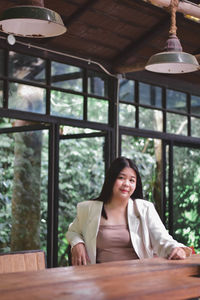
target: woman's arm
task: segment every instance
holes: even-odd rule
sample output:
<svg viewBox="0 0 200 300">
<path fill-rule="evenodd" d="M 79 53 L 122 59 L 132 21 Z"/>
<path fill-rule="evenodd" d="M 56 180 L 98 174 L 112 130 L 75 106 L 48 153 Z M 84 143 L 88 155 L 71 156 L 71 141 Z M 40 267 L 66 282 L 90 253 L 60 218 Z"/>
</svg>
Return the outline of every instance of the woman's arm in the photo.
<svg viewBox="0 0 200 300">
<path fill-rule="evenodd" d="M 90 262 L 85 246 L 85 242 L 82 233 L 82 229 L 84 224 L 82 224 L 85 219 L 85 223 L 87 219 L 86 213 L 87 215 L 87 211 L 81 204 L 77 204 L 77 215 L 73 222 L 70 224 L 68 230 L 66 234 L 66 237 L 71 246 L 72 260 L 72 265 L 86 265 L 88 261 L 89 262 Z"/>
<path fill-rule="evenodd" d="M 149 206 L 148 211 L 148 223 L 151 241 L 154 252 L 158 254 L 160 256 L 165 257 L 169 259 L 183 259 L 191 254 L 191 249 L 173 239 L 173 238 L 168 232 L 162 222 L 153 204 Z"/>
<path fill-rule="evenodd" d="M 68 230 L 66 234 L 66 238 L 70 244 L 72 248 L 77 244 L 79 243 L 83 243 L 84 245 L 84 240 L 82 235 L 82 231 L 80 225 L 79 218 L 78 220 L 78 215 L 77 215 L 73 222 L 70 224 Z"/>
</svg>

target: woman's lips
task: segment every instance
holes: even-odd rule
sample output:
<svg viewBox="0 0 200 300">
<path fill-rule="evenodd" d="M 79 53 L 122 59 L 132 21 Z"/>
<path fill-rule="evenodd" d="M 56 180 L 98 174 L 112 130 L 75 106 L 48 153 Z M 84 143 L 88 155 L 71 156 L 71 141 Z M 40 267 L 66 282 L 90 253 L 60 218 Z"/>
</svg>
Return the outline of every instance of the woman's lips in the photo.
<svg viewBox="0 0 200 300">
<path fill-rule="evenodd" d="M 128 193 L 130 191 L 126 190 L 121 190 L 122 193 Z"/>
</svg>

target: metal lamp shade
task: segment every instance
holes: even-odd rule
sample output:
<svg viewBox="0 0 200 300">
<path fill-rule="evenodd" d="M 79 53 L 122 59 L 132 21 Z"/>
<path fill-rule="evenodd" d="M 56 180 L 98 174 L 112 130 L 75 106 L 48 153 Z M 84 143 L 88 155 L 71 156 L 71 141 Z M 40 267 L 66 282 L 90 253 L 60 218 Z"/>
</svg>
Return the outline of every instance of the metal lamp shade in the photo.
<svg viewBox="0 0 200 300">
<path fill-rule="evenodd" d="M 145 67 L 146 70 L 159 73 L 165 73 L 174 74 L 183 73 L 187 73 L 199 70 L 199 65 L 197 59 L 193 55 L 183 52 L 172 51 L 170 52 L 164 52 L 158 53 L 152 56 L 148 61 L 146 66 Z"/>
<path fill-rule="evenodd" d="M 0 18 L 0 30 L 8 34 L 12 34 L 18 36 L 32 38 L 44 38 L 56 36 L 60 35 L 66 32 L 66 27 L 65 27 L 61 18 L 59 14 L 49 9 L 43 7 L 35 6 L 15 6 L 4 11 L 3 15 Z"/>
</svg>

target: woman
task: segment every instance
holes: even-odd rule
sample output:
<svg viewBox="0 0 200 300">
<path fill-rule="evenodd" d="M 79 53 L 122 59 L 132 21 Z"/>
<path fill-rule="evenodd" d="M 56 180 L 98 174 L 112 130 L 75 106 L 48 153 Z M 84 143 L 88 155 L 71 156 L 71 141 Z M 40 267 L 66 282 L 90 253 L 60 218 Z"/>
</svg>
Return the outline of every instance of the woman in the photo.
<svg viewBox="0 0 200 300">
<path fill-rule="evenodd" d="M 142 184 L 140 175 L 137 167 L 131 160 L 124 157 L 119 157 L 113 161 L 106 175 L 100 196 L 94 201 L 86 201 L 82 202 L 77 205 L 77 215 L 72 224 L 70 224 L 66 237 L 72 248 L 72 265 L 82 265 L 121 260 L 150 258 L 156 255 L 170 259 L 183 259 L 190 255 L 191 249 L 175 241 L 168 233 L 160 219 L 152 203 L 143 200 Z"/>
</svg>

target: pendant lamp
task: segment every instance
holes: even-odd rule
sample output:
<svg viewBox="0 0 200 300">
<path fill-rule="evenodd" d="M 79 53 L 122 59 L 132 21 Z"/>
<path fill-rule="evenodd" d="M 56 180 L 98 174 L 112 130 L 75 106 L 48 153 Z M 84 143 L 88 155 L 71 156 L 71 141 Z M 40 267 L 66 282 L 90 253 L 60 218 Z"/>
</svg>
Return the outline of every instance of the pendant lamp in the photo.
<svg viewBox="0 0 200 300">
<path fill-rule="evenodd" d="M 34 38 L 45 38 L 57 36 L 65 33 L 67 29 L 64 25 L 62 20 L 59 14 L 51 10 L 44 7 L 44 0 L 36 0 L 32 1 L 28 0 L 27 2 L 35 5 L 20 5 L 9 8 L 3 12 L 3 13 L 0 17 L 0 31 L 1 31 L 7 34 L 12 35 L 23 37 Z"/>
<path fill-rule="evenodd" d="M 169 33 L 169 37 L 167 41 L 163 52 L 158 53 L 154 55 L 149 59 L 145 68 L 146 70 L 159 73 L 177 74 L 180 73 L 187 73 L 199 70 L 200 67 L 196 58 L 196 57 L 188 53 L 182 52 L 182 47 L 179 40 L 176 35 L 176 29 L 177 31 L 176 22 L 176 11 L 178 7 L 179 0 L 171 0 L 170 6 L 171 16 L 171 25 Z"/>
</svg>

